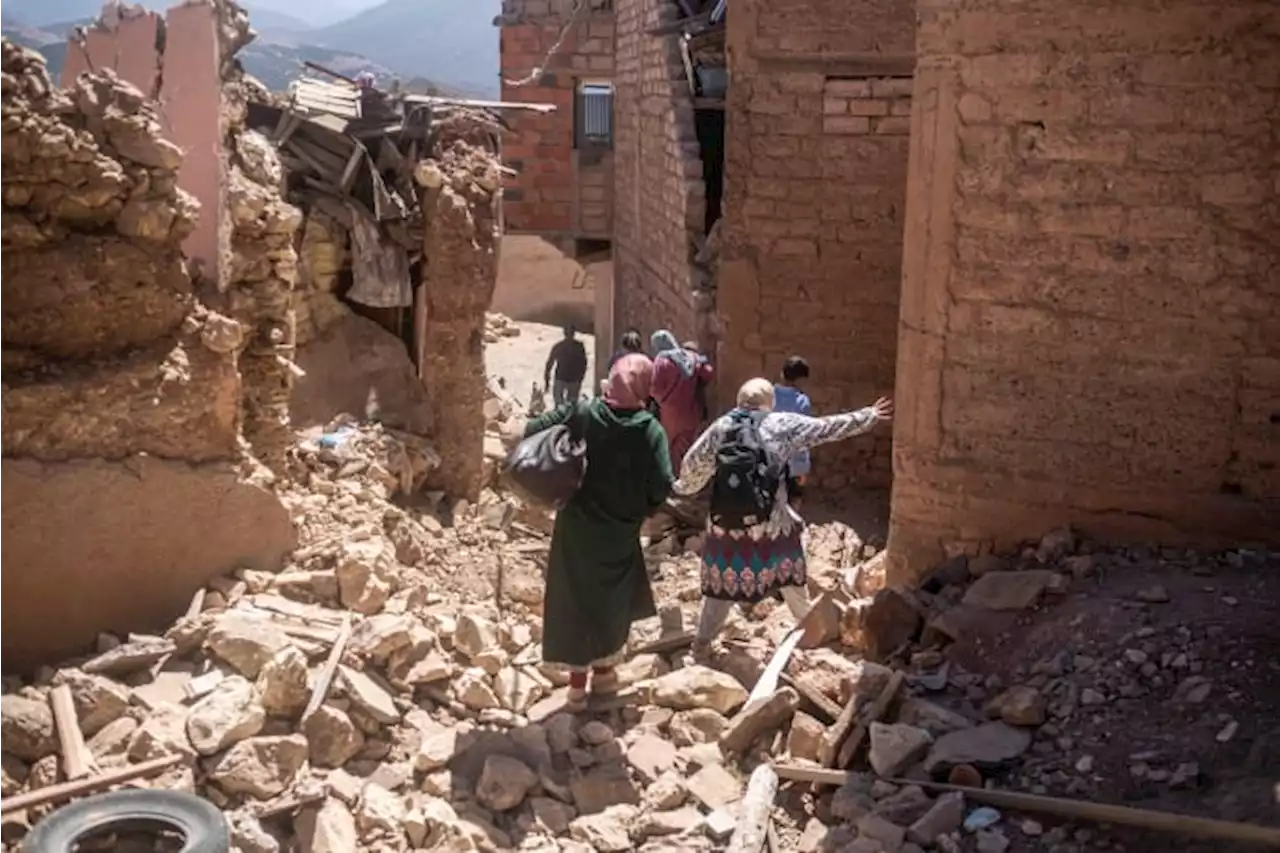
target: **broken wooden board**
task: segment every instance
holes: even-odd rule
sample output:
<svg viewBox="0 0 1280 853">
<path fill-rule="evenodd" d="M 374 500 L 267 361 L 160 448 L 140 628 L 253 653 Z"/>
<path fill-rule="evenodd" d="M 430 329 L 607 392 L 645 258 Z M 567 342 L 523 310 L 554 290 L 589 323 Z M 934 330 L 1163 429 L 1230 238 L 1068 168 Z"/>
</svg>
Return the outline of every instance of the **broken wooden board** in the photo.
<svg viewBox="0 0 1280 853">
<path fill-rule="evenodd" d="M 765 699 L 777 690 L 779 678 L 786 666 L 797 644 L 802 639 L 803 631 L 797 629 L 792 631 L 779 645 L 751 692 L 745 704 L 749 705 L 755 700 Z"/>
<path fill-rule="evenodd" d="M 98 770 L 96 762 L 85 742 L 79 723 L 70 686 L 63 684 L 53 688 L 49 695 L 49 702 L 54 719 L 61 752 L 64 773 L 67 779 L 74 781 L 85 777 Z"/>
<path fill-rule="evenodd" d="M 300 729 L 319 708 L 327 697 L 353 629 L 351 617 L 346 616 L 327 658 L 317 678 L 311 695 L 299 721 Z"/>
<path fill-rule="evenodd" d="M 841 714 L 841 706 L 829 698 L 813 684 L 812 680 L 802 676 L 796 677 L 784 672 L 780 675 L 781 682 L 796 689 L 799 694 L 812 705 L 827 722 L 834 722 Z"/>
<path fill-rule="evenodd" d="M 778 773 L 766 762 L 755 768 L 750 777 L 746 793 L 741 802 L 738 821 L 725 853 L 761 853 L 766 843 L 779 782 Z"/>
<path fill-rule="evenodd" d="M 1050 815 L 1071 820 L 1082 820 L 1226 841 L 1262 844 L 1272 848 L 1280 848 L 1280 829 L 1236 822 L 1058 797 L 984 788 L 953 785 L 919 780 L 887 779 L 891 783 L 904 786 L 914 785 L 940 792 L 959 792 L 969 801 L 1007 809 Z M 773 767 L 780 779 L 829 786 L 840 786 L 859 778 L 861 774 L 806 765 L 775 763 Z"/>
<path fill-rule="evenodd" d="M 630 652 L 630 658 L 643 654 L 664 654 L 684 649 L 692 645 L 696 635 L 694 631 L 687 631 L 669 636 L 641 645 Z"/>
<path fill-rule="evenodd" d="M 855 754 L 867 737 L 871 723 L 880 721 L 886 714 L 905 680 L 904 672 L 898 670 L 894 670 L 887 684 L 840 749 L 837 762 L 841 768 L 847 768 Z"/>
<path fill-rule="evenodd" d="M 104 790 L 115 785 L 163 773 L 171 768 L 187 762 L 186 755 L 176 754 L 111 770 L 79 780 L 49 786 L 6 798 L 3 804 L 6 815 L 39 806 L 67 800 Z"/>
</svg>

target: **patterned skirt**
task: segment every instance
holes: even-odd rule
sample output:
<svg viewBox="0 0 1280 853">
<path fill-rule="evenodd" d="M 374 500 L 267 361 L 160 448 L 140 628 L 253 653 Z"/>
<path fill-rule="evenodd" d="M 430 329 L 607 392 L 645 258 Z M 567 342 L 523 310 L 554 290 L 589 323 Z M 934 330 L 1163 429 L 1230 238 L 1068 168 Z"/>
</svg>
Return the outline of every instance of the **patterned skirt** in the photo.
<svg viewBox="0 0 1280 853">
<path fill-rule="evenodd" d="M 764 530 L 762 525 L 753 531 L 727 530 L 713 527 L 707 531 L 703 552 L 701 585 L 703 596 L 714 599 L 753 603 L 763 600 L 782 587 L 805 585 L 807 580 L 805 554 L 801 538 L 801 527 L 797 525 L 787 533 L 772 537 L 761 534 L 756 537 L 751 533 Z"/>
</svg>

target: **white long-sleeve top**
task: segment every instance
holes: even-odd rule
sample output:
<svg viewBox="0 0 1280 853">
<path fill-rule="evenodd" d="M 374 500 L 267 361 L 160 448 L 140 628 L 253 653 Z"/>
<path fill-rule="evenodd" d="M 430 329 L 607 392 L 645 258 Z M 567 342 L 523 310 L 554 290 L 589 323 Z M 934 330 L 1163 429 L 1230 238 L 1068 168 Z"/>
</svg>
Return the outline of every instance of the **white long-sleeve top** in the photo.
<svg viewBox="0 0 1280 853">
<path fill-rule="evenodd" d="M 784 461 L 801 451 L 825 443 L 841 440 L 867 432 L 880 420 L 871 406 L 855 411 L 820 417 L 814 417 L 793 413 L 772 412 L 763 418 L 759 426 L 761 439 L 767 452 Z M 698 438 L 683 459 L 680 478 L 674 484 L 676 494 L 691 495 L 702 490 L 714 476 L 717 453 L 730 426 L 732 412 L 717 419 Z M 788 505 L 785 479 L 780 483 L 771 516 L 765 524 L 765 530 L 752 532 L 771 537 L 789 534 L 800 519 Z"/>
</svg>

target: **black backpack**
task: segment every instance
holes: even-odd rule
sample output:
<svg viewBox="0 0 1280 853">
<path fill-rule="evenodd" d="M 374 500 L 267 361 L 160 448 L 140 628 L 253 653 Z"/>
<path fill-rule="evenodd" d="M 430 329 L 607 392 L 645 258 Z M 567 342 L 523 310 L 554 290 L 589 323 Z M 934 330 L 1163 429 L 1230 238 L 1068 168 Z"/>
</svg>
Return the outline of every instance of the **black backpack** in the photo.
<svg viewBox="0 0 1280 853">
<path fill-rule="evenodd" d="M 712 524 L 721 528 L 741 529 L 765 522 L 772 512 L 785 467 L 765 449 L 760 433 L 760 425 L 767 412 L 737 412 L 730 415 L 731 423 L 716 454 L 716 471 L 713 479 L 710 514 Z"/>
</svg>

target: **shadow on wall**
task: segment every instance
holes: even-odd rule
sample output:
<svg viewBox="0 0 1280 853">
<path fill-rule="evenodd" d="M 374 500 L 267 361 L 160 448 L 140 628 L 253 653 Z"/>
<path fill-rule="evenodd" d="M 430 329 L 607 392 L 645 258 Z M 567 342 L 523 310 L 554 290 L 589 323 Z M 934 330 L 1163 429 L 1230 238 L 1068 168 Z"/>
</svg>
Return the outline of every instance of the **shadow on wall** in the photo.
<svg viewBox="0 0 1280 853">
<path fill-rule="evenodd" d="M 516 320 L 560 325 L 571 323 L 584 332 L 594 332 L 597 268 L 609 262 L 596 263 L 585 266 L 568 256 L 553 244 L 539 237 L 518 235 L 502 237 L 498 276 L 492 309 Z"/>
</svg>

